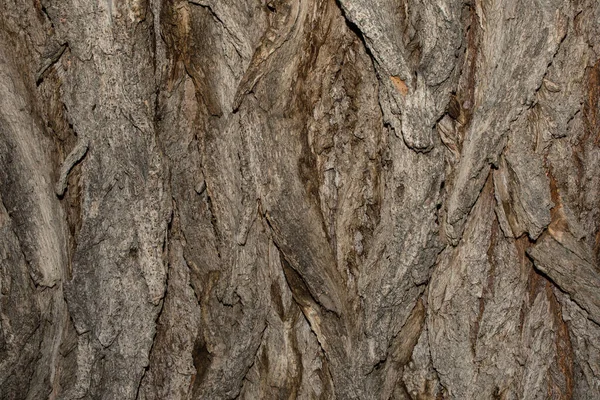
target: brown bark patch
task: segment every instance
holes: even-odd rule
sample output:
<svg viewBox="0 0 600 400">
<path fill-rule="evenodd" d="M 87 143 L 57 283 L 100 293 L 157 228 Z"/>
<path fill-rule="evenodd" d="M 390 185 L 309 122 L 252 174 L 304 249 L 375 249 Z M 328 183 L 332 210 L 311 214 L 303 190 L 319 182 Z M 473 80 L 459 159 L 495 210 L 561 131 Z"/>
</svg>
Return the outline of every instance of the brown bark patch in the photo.
<svg viewBox="0 0 600 400">
<path fill-rule="evenodd" d="M 587 68 L 586 72 L 587 78 L 587 95 L 585 99 L 583 110 L 585 138 L 594 138 L 594 143 L 600 146 L 600 117 L 598 112 L 600 103 L 600 59 L 591 67 Z"/>
<path fill-rule="evenodd" d="M 557 362 L 551 365 L 550 372 L 549 389 L 549 398 L 558 399 L 571 399 L 573 396 L 573 354 L 567 325 L 563 320 L 560 306 L 552 290 L 552 283 L 546 282 L 546 292 L 550 303 L 550 307 L 554 317 L 554 323 L 556 327 L 556 331 L 555 342 L 556 346 Z"/>
<path fill-rule="evenodd" d="M 405 82 L 405 81 L 400 78 L 396 76 L 391 76 L 390 79 L 393 84 L 398 91 L 403 95 L 407 95 L 408 91 L 408 87 Z"/>
</svg>

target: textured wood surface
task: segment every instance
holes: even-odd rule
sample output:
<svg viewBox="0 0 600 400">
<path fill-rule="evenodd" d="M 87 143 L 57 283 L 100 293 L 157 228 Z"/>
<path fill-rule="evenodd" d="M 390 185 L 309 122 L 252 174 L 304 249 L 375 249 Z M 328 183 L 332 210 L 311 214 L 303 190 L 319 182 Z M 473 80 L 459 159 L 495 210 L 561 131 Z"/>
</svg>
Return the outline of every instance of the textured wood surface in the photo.
<svg viewBox="0 0 600 400">
<path fill-rule="evenodd" d="M 0 0 L 0 399 L 600 399 L 600 4 L 595 0 Z"/>
</svg>

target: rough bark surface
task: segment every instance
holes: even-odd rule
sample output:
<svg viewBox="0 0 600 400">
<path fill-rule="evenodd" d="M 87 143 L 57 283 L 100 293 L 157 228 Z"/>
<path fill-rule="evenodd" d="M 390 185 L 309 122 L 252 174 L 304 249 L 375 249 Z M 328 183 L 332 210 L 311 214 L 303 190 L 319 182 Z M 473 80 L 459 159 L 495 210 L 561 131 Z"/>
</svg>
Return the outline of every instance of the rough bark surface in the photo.
<svg viewBox="0 0 600 400">
<path fill-rule="evenodd" d="M 0 399 L 600 399 L 600 2 L 591 0 L 0 0 Z"/>
</svg>

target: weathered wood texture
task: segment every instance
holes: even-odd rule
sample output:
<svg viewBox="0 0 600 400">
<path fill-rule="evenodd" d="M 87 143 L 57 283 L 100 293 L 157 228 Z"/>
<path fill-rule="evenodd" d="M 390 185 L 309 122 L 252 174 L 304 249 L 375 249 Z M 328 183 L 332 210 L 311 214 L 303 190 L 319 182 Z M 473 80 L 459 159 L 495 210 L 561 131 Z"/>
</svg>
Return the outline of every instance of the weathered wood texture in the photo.
<svg viewBox="0 0 600 400">
<path fill-rule="evenodd" d="M 600 2 L 589 0 L 0 0 L 0 399 L 600 399 Z"/>
</svg>

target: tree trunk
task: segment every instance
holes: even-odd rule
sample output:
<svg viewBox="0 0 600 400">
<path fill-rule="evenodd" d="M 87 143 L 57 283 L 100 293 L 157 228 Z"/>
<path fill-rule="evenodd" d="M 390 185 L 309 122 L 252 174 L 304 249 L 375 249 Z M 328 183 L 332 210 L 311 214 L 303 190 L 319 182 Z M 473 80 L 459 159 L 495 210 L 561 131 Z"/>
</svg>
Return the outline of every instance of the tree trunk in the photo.
<svg viewBox="0 0 600 400">
<path fill-rule="evenodd" d="M 600 39 L 600 4 L 595 0 L 235 0 L 0 0 L 0 399 L 600 399 Z"/>
</svg>

